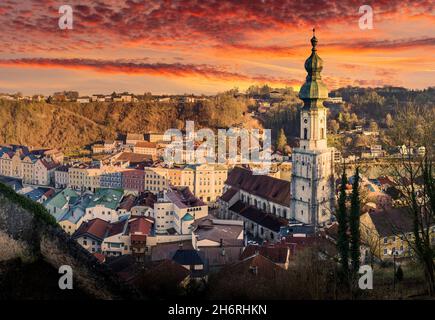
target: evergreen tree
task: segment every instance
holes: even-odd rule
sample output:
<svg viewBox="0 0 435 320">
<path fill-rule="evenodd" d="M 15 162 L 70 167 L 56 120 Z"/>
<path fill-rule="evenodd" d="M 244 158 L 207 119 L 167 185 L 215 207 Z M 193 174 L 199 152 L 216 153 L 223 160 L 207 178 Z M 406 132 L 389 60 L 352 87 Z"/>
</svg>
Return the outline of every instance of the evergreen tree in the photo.
<svg viewBox="0 0 435 320">
<path fill-rule="evenodd" d="M 358 272 L 360 264 L 360 205 L 359 182 L 359 168 L 357 167 L 355 171 L 354 179 L 352 187 L 351 205 L 349 219 L 349 226 L 351 235 L 350 240 L 350 254 L 352 265 L 352 271 L 354 275 Z"/>
<path fill-rule="evenodd" d="M 340 262 L 342 266 L 343 274 L 346 279 L 349 269 L 348 263 L 349 257 L 349 242 L 347 233 L 348 227 L 348 223 L 346 203 L 346 190 L 347 178 L 344 167 L 343 172 L 341 180 L 340 194 L 339 194 L 337 215 L 338 229 L 337 248 L 340 258 Z"/>
<path fill-rule="evenodd" d="M 277 150 L 278 150 L 283 153 L 284 153 L 285 146 L 287 145 L 287 139 L 284 132 L 283 128 L 281 128 L 278 135 L 277 140 Z"/>
</svg>

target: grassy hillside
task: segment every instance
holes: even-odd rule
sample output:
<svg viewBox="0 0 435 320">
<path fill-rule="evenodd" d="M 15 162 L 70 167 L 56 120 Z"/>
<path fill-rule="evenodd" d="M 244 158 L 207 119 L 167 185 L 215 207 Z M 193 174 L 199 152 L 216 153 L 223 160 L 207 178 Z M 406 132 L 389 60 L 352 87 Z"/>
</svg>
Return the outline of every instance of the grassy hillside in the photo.
<svg viewBox="0 0 435 320">
<path fill-rule="evenodd" d="M 114 133 L 102 126 L 60 106 L 43 103 L 31 103 L 0 100 L 0 143 L 6 143 L 23 144 L 38 147 L 51 147 L 58 146 L 66 148 L 87 144 L 98 139 L 105 138 L 114 137 Z"/>
<path fill-rule="evenodd" d="M 24 144 L 36 147 L 58 147 L 64 150 L 83 146 L 99 140 L 115 138 L 118 132 L 124 133 L 129 132 L 144 133 L 148 131 L 163 131 L 170 128 L 184 128 L 186 120 L 194 120 L 197 127 L 208 127 L 212 128 L 225 127 L 246 122 L 247 100 L 235 98 L 228 94 L 221 94 L 207 101 L 183 104 L 174 102 L 166 103 L 160 103 L 153 101 L 143 101 L 135 103 L 91 103 L 87 104 L 69 103 L 57 103 L 51 104 L 43 102 L 39 103 L 31 102 L 0 100 L 0 143 Z"/>
</svg>

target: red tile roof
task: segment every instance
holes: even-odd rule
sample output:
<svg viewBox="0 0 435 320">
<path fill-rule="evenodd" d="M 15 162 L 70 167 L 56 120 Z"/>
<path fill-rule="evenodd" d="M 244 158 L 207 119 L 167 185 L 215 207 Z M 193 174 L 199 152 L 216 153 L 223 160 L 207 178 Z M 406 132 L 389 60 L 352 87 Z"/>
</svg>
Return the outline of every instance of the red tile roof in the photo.
<svg viewBox="0 0 435 320">
<path fill-rule="evenodd" d="M 114 160 L 119 161 L 128 161 L 131 163 L 139 163 L 143 162 L 152 161 L 152 156 L 148 155 L 134 153 L 128 152 L 123 152 Z"/>
<path fill-rule="evenodd" d="M 149 287 L 164 287 L 168 284 L 174 284 L 178 285 L 182 283 L 185 279 L 189 277 L 190 273 L 187 269 L 175 262 L 171 260 L 164 260 L 161 262 L 157 263 L 151 268 L 136 276 L 132 283 L 135 285 L 142 287 L 142 286 Z"/>
<path fill-rule="evenodd" d="M 289 207 L 291 198 L 290 191 L 290 183 L 291 182 L 263 175 L 253 175 L 252 171 L 239 167 L 235 167 L 229 174 L 226 184 L 234 188 L 243 190 L 249 193 L 279 204 Z"/>
<path fill-rule="evenodd" d="M 48 161 L 44 159 L 41 159 L 41 162 L 46 169 L 49 170 L 56 168 L 60 166 L 60 164 L 52 161 Z"/>
<path fill-rule="evenodd" d="M 105 256 L 103 254 L 99 253 L 95 253 L 93 254 L 101 264 L 102 263 L 105 261 Z"/>
<path fill-rule="evenodd" d="M 269 259 L 260 254 L 256 254 L 239 262 L 224 268 L 222 273 L 228 273 L 232 275 L 246 275 L 250 274 L 254 277 L 257 276 L 268 279 L 273 279 L 283 275 L 285 273 L 284 269 L 283 269 Z"/>
<path fill-rule="evenodd" d="M 229 208 L 229 210 L 234 212 L 249 220 L 254 222 L 266 228 L 275 232 L 278 232 L 282 229 L 280 228 L 288 225 L 288 220 L 286 219 L 263 211 L 254 206 L 245 204 L 239 200 L 234 205 Z"/>
<path fill-rule="evenodd" d="M 77 238 L 85 235 L 89 235 L 101 240 L 103 240 L 106 234 L 106 231 L 110 223 L 101 219 L 97 218 L 86 222 L 83 222 L 73 235 L 73 238 Z"/>
<path fill-rule="evenodd" d="M 378 182 L 382 185 L 386 185 L 395 186 L 395 183 L 389 178 L 385 176 L 382 176 L 377 178 Z"/>
<path fill-rule="evenodd" d="M 320 237 L 309 236 L 307 237 L 300 237 L 288 236 L 284 238 L 278 243 L 274 245 L 277 246 L 285 246 L 290 248 L 291 254 L 292 255 L 296 254 L 301 251 L 307 248 L 315 247 L 319 245 L 325 246 L 329 246 L 331 243 L 330 241 L 324 238 Z"/>
<path fill-rule="evenodd" d="M 166 195 L 170 201 L 174 203 L 178 208 L 187 208 L 200 206 L 204 206 L 205 204 L 203 201 L 198 198 L 190 191 L 189 187 L 183 186 L 181 187 L 171 187 L 171 189 L 167 191 Z"/>
<path fill-rule="evenodd" d="M 134 206 L 147 206 L 153 208 L 154 206 L 154 204 L 157 200 L 157 196 L 150 192 L 146 192 L 139 194 L 139 195 L 136 199 Z"/>
<path fill-rule="evenodd" d="M 283 264 L 287 262 L 290 256 L 290 251 L 289 247 L 283 246 L 270 246 L 268 245 L 264 246 L 252 245 L 248 245 L 243 252 L 240 257 L 241 260 L 248 258 L 258 253 L 258 254 L 262 255 L 270 260 L 275 263 Z"/>
<path fill-rule="evenodd" d="M 111 236 L 119 234 L 124 233 L 124 232 L 126 225 L 129 222 L 126 220 L 122 220 L 124 221 L 113 222 L 115 223 L 110 223 L 107 229 L 107 233 L 105 237 L 111 237 Z"/>
<path fill-rule="evenodd" d="M 413 231 L 413 224 L 411 216 L 404 208 L 392 208 L 390 209 L 370 212 L 368 213 L 380 237 L 396 235 Z"/>
<path fill-rule="evenodd" d="M 53 189 L 49 189 L 44 193 L 44 197 L 45 195 L 48 199 L 49 198 L 55 194 L 55 190 Z"/>
<path fill-rule="evenodd" d="M 222 201 L 227 202 L 228 202 L 237 194 L 238 190 L 234 188 L 229 188 L 220 198 Z"/>
<path fill-rule="evenodd" d="M 129 231 L 130 235 L 139 234 L 145 235 L 149 235 L 151 231 L 152 227 L 152 222 L 148 220 L 144 217 L 139 217 L 134 219 L 130 220 L 129 225 Z"/>
<path fill-rule="evenodd" d="M 121 202 L 118 208 L 121 209 L 128 211 L 130 211 L 134 204 L 136 200 L 136 196 L 130 194 L 125 196 L 124 197 Z"/>
</svg>

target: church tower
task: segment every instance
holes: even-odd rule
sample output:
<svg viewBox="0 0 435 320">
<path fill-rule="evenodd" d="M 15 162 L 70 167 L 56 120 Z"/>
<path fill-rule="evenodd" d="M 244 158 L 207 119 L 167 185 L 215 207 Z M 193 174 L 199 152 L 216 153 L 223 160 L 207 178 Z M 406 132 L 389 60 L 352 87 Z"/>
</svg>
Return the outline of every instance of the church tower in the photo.
<svg viewBox="0 0 435 320">
<path fill-rule="evenodd" d="M 294 149 L 292 155 L 291 207 L 291 214 L 296 220 L 313 225 L 320 225 L 330 220 L 335 200 L 333 170 L 333 149 L 327 147 L 326 127 L 327 121 L 327 110 L 322 104 L 328 97 L 328 91 L 321 78 L 321 72 L 323 68 L 323 61 L 317 54 L 317 39 L 313 30 L 313 36 L 311 40 L 312 48 L 312 53 L 305 62 L 305 68 L 307 72 L 306 80 L 299 92 L 299 97 L 303 102 L 303 106 L 300 111 L 300 147 Z"/>
</svg>

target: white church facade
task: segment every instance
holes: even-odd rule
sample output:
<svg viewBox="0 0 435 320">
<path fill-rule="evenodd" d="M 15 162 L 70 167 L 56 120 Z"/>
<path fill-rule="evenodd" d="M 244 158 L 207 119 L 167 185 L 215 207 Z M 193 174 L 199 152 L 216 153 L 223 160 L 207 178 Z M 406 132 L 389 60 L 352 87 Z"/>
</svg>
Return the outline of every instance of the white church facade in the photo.
<svg viewBox="0 0 435 320">
<path fill-rule="evenodd" d="M 245 224 L 245 231 L 252 237 L 274 242 L 290 234 L 314 234 L 317 227 L 327 223 L 332 219 L 335 204 L 334 169 L 334 148 L 328 148 L 327 141 L 327 108 L 323 107 L 323 102 L 328 99 L 328 91 L 321 79 L 322 61 L 316 52 L 317 40 L 314 35 L 311 40 L 312 46 L 312 53 L 305 63 L 307 74 L 306 80 L 300 90 L 299 97 L 304 102 L 300 112 L 300 140 L 299 147 L 292 150 L 292 173 L 291 182 L 284 180 L 264 175 L 254 175 L 251 170 L 247 168 L 235 167 L 229 172 L 222 196 L 218 198 L 219 210 L 217 214 L 220 219 L 244 220 Z"/>
</svg>

